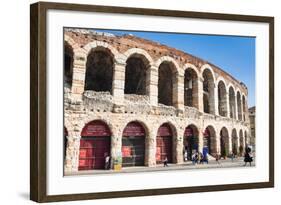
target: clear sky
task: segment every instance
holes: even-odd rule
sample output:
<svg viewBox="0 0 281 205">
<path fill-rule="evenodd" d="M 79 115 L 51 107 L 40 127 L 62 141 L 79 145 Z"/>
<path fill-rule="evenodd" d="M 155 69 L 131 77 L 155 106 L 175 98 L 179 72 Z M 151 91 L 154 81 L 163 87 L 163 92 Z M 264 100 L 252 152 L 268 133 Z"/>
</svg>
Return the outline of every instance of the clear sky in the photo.
<svg viewBox="0 0 281 205">
<path fill-rule="evenodd" d="M 95 31 L 107 32 L 116 35 L 132 34 L 139 37 L 157 42 L 183 51 L 208 61 L 224 70 L 238 80 L 243 82 L 248 87 L 248 106 L 250 107 L 255 105 L 255 37 L 249 37 L 231 36 L 211 35 L 187 34 L 168 33 L 148 32 L 121 31 L 113 30 L 97 30 Z"/>
</svg>

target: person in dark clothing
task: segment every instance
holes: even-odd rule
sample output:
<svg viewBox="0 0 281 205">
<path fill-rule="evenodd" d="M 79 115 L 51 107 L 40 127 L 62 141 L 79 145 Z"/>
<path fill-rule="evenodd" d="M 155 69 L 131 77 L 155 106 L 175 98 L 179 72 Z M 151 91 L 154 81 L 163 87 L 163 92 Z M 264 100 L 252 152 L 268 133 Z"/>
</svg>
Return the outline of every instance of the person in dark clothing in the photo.
<svg viewBox="0 0 281 205">
<path fill-rule="evenodd" d="M 219 160 L 220 158 L 219 154 L 217 153 L 215 156 L 215 157 L 217 164 L 220 164 Z"/>
<path fill-rule="evenodd" d="M 253 160 L 251 155 L 250 152 L 246 151 L 244 157 L 244 162 L 245 162 L 244 166 L 248 165 L 246 164 L 249 163 L 251 167 L 251 163 Z"/>
<path fill-rule="evenodd" d="M 166 157 L 163 162 L 164 163 L 164 167 L 168 167 L 168 158 Z"/>
</svg>

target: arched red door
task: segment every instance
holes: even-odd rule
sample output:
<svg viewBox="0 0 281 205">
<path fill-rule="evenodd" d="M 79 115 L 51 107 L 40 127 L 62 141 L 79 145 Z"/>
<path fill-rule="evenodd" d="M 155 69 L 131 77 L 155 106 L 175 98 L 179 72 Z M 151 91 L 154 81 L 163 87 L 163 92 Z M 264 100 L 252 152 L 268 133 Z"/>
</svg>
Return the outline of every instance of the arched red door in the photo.
<svg viewBox="0 0 281 205">
<path fill-rule="evenodd" d="M 81 135 L 80 145 L 79 162 L 79 170 L 83 170 L 104 169 L 105 167 L 105 157 L 109 155 L 110 155 L 110 142 L 111 134 L 110 130 L 106 124 L 104 122 L 100 121 L 93 121 L 89 123 L 83 128 Z"/>
<path fill-rule="evenodd" d="M 122 167 L 139 166 L 144 166 L 145 148 L 145 141 L 146 135 L 145 130 L 142 125 L 138 122 L 134 122 L 127 123 L 127 125 L 123 131 L 122 142 Z"/>
<path fill-rule="evenodd" d="M 166 158 L 168 159 L 168 163 L 171 163 L 172 161 L 172 142 L 173 136 L 171 128 L 169 124 L 167 123 L 163 123 L 159 128 L 157 133 L 156 144 L 157 142 L 156 159 L 156 163 L 158 164 L 163 163 L 163 162 Z"/>
</svg>

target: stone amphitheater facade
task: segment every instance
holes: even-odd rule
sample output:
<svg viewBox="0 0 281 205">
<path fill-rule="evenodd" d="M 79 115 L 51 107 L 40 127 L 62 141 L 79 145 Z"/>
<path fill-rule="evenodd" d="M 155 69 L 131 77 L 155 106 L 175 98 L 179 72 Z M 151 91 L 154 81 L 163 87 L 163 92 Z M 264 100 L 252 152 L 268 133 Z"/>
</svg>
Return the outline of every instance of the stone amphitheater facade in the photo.
<svg viewBox="0 0 281 205">
<path fill-rule="evenodd" d="M 90 30 L 74 29 L 64 29 L 65 72 L 64 99 L 64 124 L 66 133 L 65 172 L 76 172 L 79 168 L 79 154 L 82 129 L 89 123 L 95 121 L 101 121 L 107 125 L 111 133 L 110 140 L 110 155 L 113 160 L 122 152 L 122 138 L 125 127 L 131 122 L 138 122 L 145 129 L 145 147 L 144 166 L 152 167 L 157 165 L 156 160 L 157 135 L 159 127 L 164 124 L 169 125 L 173 133 L 172 140 L 172 163 L 184 164 L 184 137 L 186 128 L 191 127 L 196 134 L 199 152 L 203 149 L 207 132 L 209 139 L 209 151 L 211 156 L 221 154 L 223 145 L 229 154 L 237 149 L 246 147 L 249 139 L 249 122 L 247 101 L 248 91 L 245 85 L 218 67 L 197 57 L 155 42 L 130 35 L 116 36 Z M 95 83 L 90 80 L 97 79 L 94 75 L 105 76 L 102 83 Z M 104 69 L 100 75 L 95 71 L 86 71 L 95 66 Z M 136 78 L 128 76 L 136 74 L 143 79 L 136 85 Z M 135 68 L 137 72 L 130 72 L 125 70 Z"/>
</svg>

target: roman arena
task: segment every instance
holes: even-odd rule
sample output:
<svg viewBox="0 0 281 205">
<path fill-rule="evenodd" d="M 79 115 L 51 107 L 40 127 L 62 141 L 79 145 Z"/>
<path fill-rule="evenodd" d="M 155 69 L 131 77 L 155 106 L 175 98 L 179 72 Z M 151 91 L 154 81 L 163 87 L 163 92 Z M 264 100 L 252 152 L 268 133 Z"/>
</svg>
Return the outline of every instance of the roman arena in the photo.
<svg viewBox="0 0 281 205">
<path fill-rule="evenodd" d="M 247 98 L 248 94 L 247 86 L 216 66 L 199 58 L 167 46 L 131 35 L 115 36 L 110 34 L 80 29 L 64 29 L 64 156 L 64 170 L 69 173 L 86 170 L 104 169 L 105 156 L 109 155 L 113 163 L 120 163 L 122 167 L 142 166 L 153 167 L 167 159 L 169 163 L 184 164 L 184 150 L 187 150 L 189 157 L 194 150 L 202 152 L 208 152 L 212 156 L 219 155 L 227 157 L 232 152 L 241 156 L 250 138 Z"/>
</svg>

